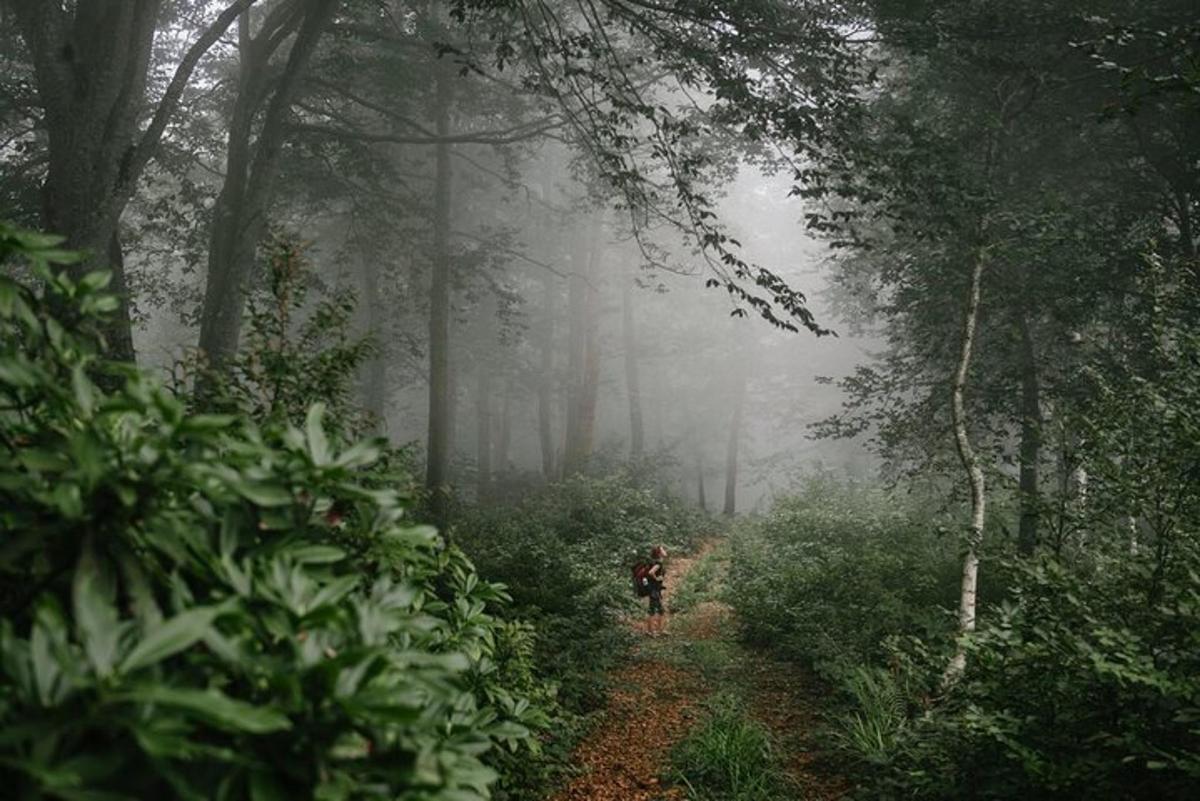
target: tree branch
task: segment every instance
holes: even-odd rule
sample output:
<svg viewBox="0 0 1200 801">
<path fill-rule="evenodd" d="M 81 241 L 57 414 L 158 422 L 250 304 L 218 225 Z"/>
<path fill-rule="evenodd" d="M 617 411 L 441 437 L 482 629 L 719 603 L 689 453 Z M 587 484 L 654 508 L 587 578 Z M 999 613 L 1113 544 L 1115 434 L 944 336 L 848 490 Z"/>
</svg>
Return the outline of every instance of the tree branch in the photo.
<svg viewBox="0 0 1200 801">
<path fill-rule="evenodd" d="M 117 190 L 118 194 L 131 195 L 135 185 L 145 167 L 155 153 L 167 124 L 177 109 L 183 94 L 199 61 L 237 18 L 257 0 L 235 0 L 216 18 L 187 51 L 177 68 L 167 89 L 157 107 L 149 125 L 136 146 L 123 170 Z"/>
</svg>

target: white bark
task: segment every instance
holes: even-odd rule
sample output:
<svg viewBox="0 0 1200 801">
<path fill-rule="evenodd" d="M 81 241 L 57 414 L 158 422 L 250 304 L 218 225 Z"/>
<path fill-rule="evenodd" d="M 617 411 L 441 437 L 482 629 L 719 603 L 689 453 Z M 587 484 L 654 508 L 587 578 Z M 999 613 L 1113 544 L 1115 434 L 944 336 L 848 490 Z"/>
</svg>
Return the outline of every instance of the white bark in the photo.
<svg viewBox="0 0 1200 801">
<path fill-rule="evenodd" d="M 986 264 L 986 253 L 981 248 L 976 254 L 973 263 L 961 337 L 959 358 L 952 385 L 952 419 L 956 448 L 970 487 L 971 512 L 962 571 L 958 620 L 960 639 L 954 655 L 943 676 L 943 684 L 948 685 L 960 676 L 966 666 L 966 657 L 961 636 L 976 629 L 976 608 L 980 546 L 983 538 L 986 505 L 985 479 L 979 459 L 970 442 L 964 396 L 977 328 L 982 279 Z"/>
</svg>

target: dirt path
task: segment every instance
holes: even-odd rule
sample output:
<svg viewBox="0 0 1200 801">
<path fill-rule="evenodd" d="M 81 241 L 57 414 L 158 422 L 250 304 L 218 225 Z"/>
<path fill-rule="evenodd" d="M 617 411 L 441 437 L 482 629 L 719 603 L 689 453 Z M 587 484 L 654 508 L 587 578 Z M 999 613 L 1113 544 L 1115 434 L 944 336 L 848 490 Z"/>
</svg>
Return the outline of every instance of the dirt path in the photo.
<svg viewBox="0 0 1200 801">
<path fill-rule="evenodd" d="M 659 776 L 669 761 L 671 749 L 686 732 L 696 717 L 696 706 L 707 694 L 707 688 L 696 673 L 646 655 L 639 646 L 633 663 L 619 670 L 613 678 L 614 687 L 598 728 L 574 751 L 573 762 L 584 770 L 551 800 L 554 801 L 681 801 L 686 797 L 680 789 L 661 786 Z M 672 588 L 678 586 L 693 567 L 713 546 L 709 543 L 692 556 L 674 560 L 669 565 L 668 584 L 664 596 L 665 605 L 670 609 Z M 668 623 L 665 639 L 669 641 L 680 637 L 680 616 L 672 616 Z M 629 621 L 630 627 L 641 627 L 645 618 L 638 616 Z"/>
<path fill-rule="evenodd" d="M 550 801 L 683 801 L 688 797 L 682 788 L 664 785 L 660 778 L 669 768 L 672 749 L 704 715 L 703 703 L 714 691 L 734 689 L 746 698 L 748 713 L 774 732 L 780 746 L 782 767 L 795 784 L 797 798 L 806 801 L 835 801 L 847 795 L 848 785 L 821 769 L 810 735 L 817 717 L 814 694 L 821 690 L 801 680 L 802 674 L 793 666 L 783 665 L 762 654 L 745 651 L 736 641 L 732 610 L 716 597 L 705 597 L 684 613 L 672 615 L 663 638 L 640 640 L 631 663 L 615 673 L 609 699 L 598 726 L 577 748 L 571 761 L 582 770 Z M 711 542 L 692 557 L 674 560 L 669 566 L 670 583 L 664 600 L 670 611 L 673 591 L 680 587 L 691 570 L 717 546 Z M 630 626 L 641 626 L 643 617 L 632 618 Z"/>
</svg>

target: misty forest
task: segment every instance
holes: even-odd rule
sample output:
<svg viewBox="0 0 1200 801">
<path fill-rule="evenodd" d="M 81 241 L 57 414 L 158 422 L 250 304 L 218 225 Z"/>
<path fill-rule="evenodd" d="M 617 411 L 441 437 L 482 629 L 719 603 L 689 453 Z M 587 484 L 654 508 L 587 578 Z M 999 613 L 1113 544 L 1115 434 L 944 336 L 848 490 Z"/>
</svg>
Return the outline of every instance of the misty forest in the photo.
<svg viewBox="0 0 1200 801">
<path fill-rule="evenodd" d="M 1200 7 L 1184 0 L 0 0 L 0 796 L 17 801 L 364 801 L 808 801 L 859 800 L 1194 801 L 1200 784 Z"/>
</svg>

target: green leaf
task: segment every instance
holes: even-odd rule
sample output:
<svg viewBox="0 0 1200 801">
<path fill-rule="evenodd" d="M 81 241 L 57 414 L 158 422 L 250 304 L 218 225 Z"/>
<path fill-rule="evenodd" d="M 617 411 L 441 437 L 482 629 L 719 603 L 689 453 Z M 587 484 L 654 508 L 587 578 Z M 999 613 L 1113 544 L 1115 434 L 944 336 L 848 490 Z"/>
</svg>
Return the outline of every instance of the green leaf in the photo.
<svg viewBox="0 0 1200 801">
<path fill-rule="evenodd" d="M 246 499 L 259 506 L 267 508 L 287 506 L 293 503 L 293 497 L 290 491 L 277 485 L 255 483 L 245 480 L 239 480 L 234 483 L 233 488 Z"/>
<path fill-rule="evenodd" d="M 134 646 L 121 663 L 120 668 L 121 673 L 129 673 L 156 663 L 188 648 L 204 637 L 220 610 L 214 607 L 202 607 L 189 610 L 173 617 L 147 632 L 146 636 Z"/>
<path fill-rule="evenodd" d="M 233 699 L 216 689 L 201 690 L 150 685 L 134 689 L 118 697 L 140 703 L 160 705 L 178 709 L 224 730 L 261 734 L 285 730 L 291 727 L 290 719 L 278 711 L 264 707 L 258 707 Z"/>
<path fill-rule="evenodd" d="M 356 443 L 341 453 L 333 463 L 337 466 L 353 469 L 367 466 L 378 460 L 383 450 L 381 443 L 377 440 L 367 440 Z"/>
<path fill-rule="evenodd" d="M 325 409 L 324 403 L 316 403 L 308 410 L 305 427 L 309 453 L 314 465 L 323 466 L 329 464 L 330 458 L 329 444 L 322 425 L 322 420 Z"/>
<path fill-rule="evenodd" d="M 360 577 L 354 575 L 341 577 L 321 588 L 306 605 L 308 613 L 327 605 L 336 604 L 356 588 Z"/>
<path fill-rule="evenodd" d="M 284 555 L 299 563 L 314 564 L 324 564 L 338 562 L 346 557 L 346 552 L 337 547 L 324 545 L 310 545 L 288 549 Z"/>
<path fill-rule="evenodd" d="M 118 657 L 121 637 L 125 627 L 120 621 L 115 604 L 115 584 L 106 562 L 98 558 L 90 541 L 85 543 L 74 577 L 73 586 L 73 614 L 90 664 L 99 676 L 106 677 L 112 673 Z"/>
</svg>

